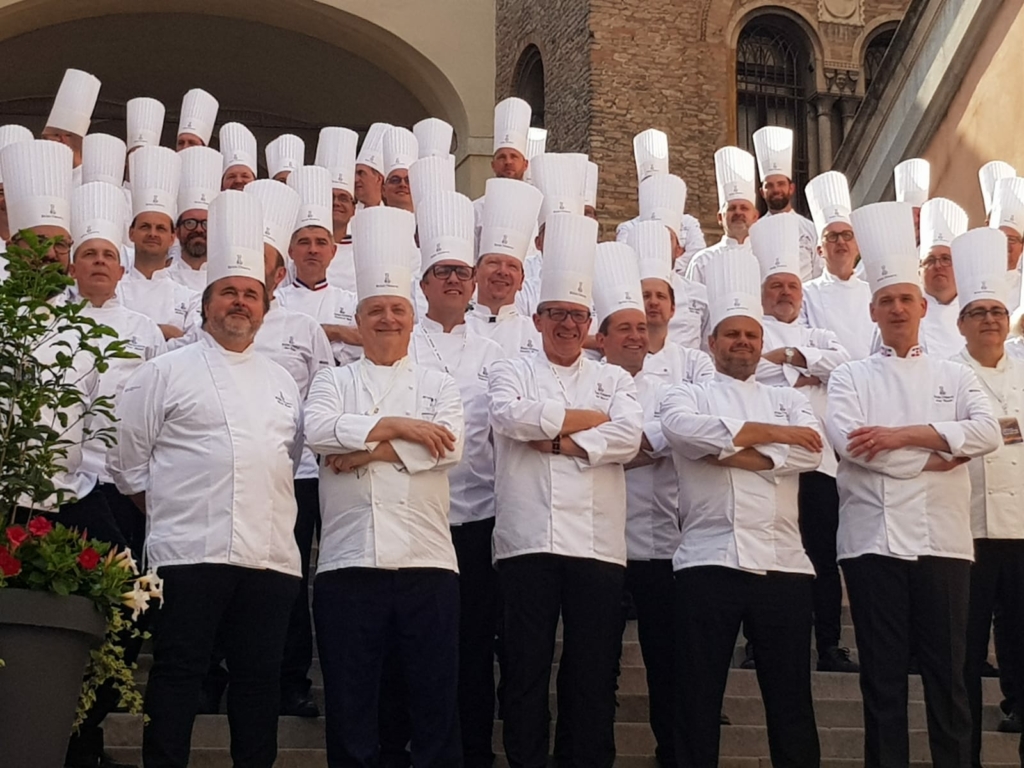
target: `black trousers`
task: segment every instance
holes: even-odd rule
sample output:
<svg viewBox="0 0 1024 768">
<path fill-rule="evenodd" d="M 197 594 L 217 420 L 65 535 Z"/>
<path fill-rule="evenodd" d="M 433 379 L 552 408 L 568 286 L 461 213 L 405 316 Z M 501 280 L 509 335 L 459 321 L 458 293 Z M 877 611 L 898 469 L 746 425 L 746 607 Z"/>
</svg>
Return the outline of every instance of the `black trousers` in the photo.
<svg viewBox="0 0 1024 768">
<path fill-rule="evenodd" d="M 319 501 L 318 478 L 295 479 L 294 486 L 298 510 L 294 531 L 300 554 L 302 577 L 298 595 L 291 611 L 281 673 L 282 695 L 289 694 L 307 695 L 312 684 L 309 673 L 312 662 L 313 637 L 310 612 L 309 583 L 313 538 L 318 539 L 321 523 Z"/>
<path fill-rule="evenodd" d="M 275 571 L 251 569 L 228 565 L 202 564 L 161 567 L 159 572 L 164 581 L 164 603 L 156 619 L 153 652 L 154 659 L 145 697 L 144 712 L 151 719 L 143 733 L 143 758 L 146 768 L 185 768 L 189 762 L 191 735 L 203 680 L 216 639 L 221 637 L 231 675 L 227 703 L 233 765 L 237 768 L 272 768 L 277 755 L 277 728 L 280 699 L 280 670 L 289 613 L 297 592 L 299 579 Z"/>
<path fill-rule="evenodd" d="M 632 560 L 626 564 L 625 586 L 632 596 L 636 610 L 639 641 L 646 672 L 649 703 L 649 721 L 657 742 L 656 756 L 661 766 L 674 766 L 676 762 L 673 728 L 674 666 L 674 627 L 673 623 L 674 581 L 671 560 L 640 561 Z"/>
<path fill-rule="evenodd" d="M 682 569 L 675 574 L 675 634 L 676 746 L 678 766 L 689 768 L 712 768 L 718 765 L 722 706 L 732 656 L 741 621 L 757 650 L 756 672 L 764 703 L 771 761 L 776 768 L 815 767 L 820 764 L 820 750 L 813 707 L 809 661 L 812 614 L 812 576 L 773 572 L 757 575 L 717 565 Z"/>
<path fill-rule="evenodd" d="M 1021 668 L 1024 663 L 1024 540 L 975 539 L 975 560 L 970 577 L 970 597 L 966 641 L 966 684 L 972 719 L 971 757 L 973 766 L 981 766 L 982 718 L 982 690 L 981 669 L 988 656 L 990 629 L 994 608 L 999 604 L 1002 639 L 999 662 L 1002 678 L 1004 666 L 1008 667 L 1008 698 L 1021 702 L 1024 691 L 1019 690 L 1020 678 L 1012 672 Z"/>
<path fill-rule="evenodd" d="M 383 665 L 390 638 L 396 643 L 403 669 L 411 730 L 411 760 L 417 768 L 456 768 L 462 764 L 457 705 L 458 663 L 459 582 L 454 571 L 414 568 L 388 571 L 368 568 L 345 568 L 317 574 L 314 584 L 314 617 L 325 687 L 327 755 L 329 768 L 370 768 L 377 765 L 379 748 L 378 705 Z"/>
<path fill-rule="evenodd" d="M 912 648 L 915 652 L 923 682 L 931 757 L 935 768 L 962 768 L 970 763 L 971 721 L 963 672 L 966 653 L 966 637 L 971 563 L 966 560 L 924 556 L 913 562 L 880 555 L 866 555 L 841 561 L 845 574 L 861 667 L 860 682 L 864 705 L 866 768 L 897 768 L 909 765 L 908 704 L 908 665 Z"/>
<path fill-rule="evenodd" d="M 559 722 L 569 740 L 565 764 L 582 768 L 611 768 L 615 758 L 614 726 L 616 671 L 622 631 L 621 604 L 625 568 L 621 566 L 590 559 L 544 554 L 509 557 L 498 562 L 499 581 L 504 602 L 504 651 L 505 655 L 504 744 L 510 768 L 542 768 L 547 764 L 550 718 L 548 695 L 559 615 L 563 624 L 563 648 L 560 665 L 568 665 L 558 681 Z"/>
<path fill-rule="evenodd" d="M 835 478 L 819 472 L 807 472 L 799 475 L 799 491 L 798 495 L 799 523 L 803 545 L 815 569 L 816 575 L 812 587 L 816 647 L 819 654 L 829 648 L 839 646 L 841 631 L 842 584 L 837 559 L 837 537 L 839 517 L 839 497 Z"/>
<path fill-rule="evenodd" d="M 459 632 L 459 710 L 464 766 L 468 768 L 489 768 L 495 759 L 492 747 L 495 700 L 495 628 L 498 584 L 491 557 L 491 541 L 495 522 L 494 517 L 451 527 L 451 533 L 459 564 L 460 617 Z"/>
</svg>

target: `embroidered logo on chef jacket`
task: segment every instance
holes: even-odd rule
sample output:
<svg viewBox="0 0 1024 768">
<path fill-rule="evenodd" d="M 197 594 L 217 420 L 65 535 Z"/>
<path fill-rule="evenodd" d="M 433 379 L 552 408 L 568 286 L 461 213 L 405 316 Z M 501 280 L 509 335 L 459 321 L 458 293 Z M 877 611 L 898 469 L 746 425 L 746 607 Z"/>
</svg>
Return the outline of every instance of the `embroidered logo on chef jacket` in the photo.
<svg viewBox="0 0 1024 768">
<path fill-rule="evenodd" d="M 696 315 L 702 315 L 704 312 L 704 304 L 698 300 L 692 298 L 689 303 L 688 310 L 691 314 Z"/>
<path fill-rule="evenodd" d="M 144 344 L 140 343 L 136 335 L 132 335 L 130 339 L 126 340 L 125 345 L 125 349 L 141 356 L 147 351 L 147 347 Z"/>
<path fill-rule="evenodd" d="M 295 343 L 294 336 L 290 336 L 286 341 L 282 341 L 281 346 L 284 349 L 294 352 L 300 351 L 300 347 Z"/>
<path fill-rule="evenodd" d="M 609 401 L 612 395 L 604 389 L 602 382 L 598 382 L 596 387 L 595 396 L 600 400 Z"/>
<path fill-rule="evenodd" d="M 188 308 L 185 302 L 183 302 L 174 307 L 174 313 L 183 317 L 188 314 Z"/>
<path fill-rule="evenodd" d="M 436 415 L 436 405 L 437 401 L 434 397 L 427 395 L 421 395 L 420 398 L 421 403 L 420 408 L 421 416 L 425 419 L 433 419 Z"/>
<path fill-rule="evenodd" d="M 774 410 L 774 417 L 780 419 L 784 420 L 788 422 L 789 418 L 789 414 L 788 410 L 784 404 L 780 403 Z"/>
<path fill-rule="evenodd" d="M 537 350 L 534 346 L 532 339 L 528 339 L 525 345 L 520 346 L 520 354 L 535 354 Z"/>
<path fill-rule="evenodd" d="M 354 317 L 345 310 L 344 306 L 335 310 L 334 315 L 335 319 L 341 320 L 346 325 L 354 325 Z"/>
<path fill-rule="evenodd" d="M 294 407 L 293 403 L 287 399 L 283 392 L 279 391 L 279 393 L 274 398 L 276 402 L 285 407 L 291 409 Z"/>
<path fill-rule="evenodd" d="M 952 403 L 954 399 L 953 395 L 947 393 L 943 386 L 939 386 L 938 392 L 933 397 L 934 402 L 939 403 Z"/>
<path fill-rule="evenodd" d="M 477 375 L 478 379 L 484 382 L 487 382 L 489 378 L 488 368 L 485 366 L 480 369 Z"/>
</svg>

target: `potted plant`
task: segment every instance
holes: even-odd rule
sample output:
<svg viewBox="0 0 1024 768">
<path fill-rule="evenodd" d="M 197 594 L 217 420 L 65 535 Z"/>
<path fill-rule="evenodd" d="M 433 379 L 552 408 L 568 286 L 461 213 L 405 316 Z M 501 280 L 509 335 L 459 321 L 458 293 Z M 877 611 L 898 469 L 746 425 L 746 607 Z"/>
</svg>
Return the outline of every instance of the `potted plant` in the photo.
<svg viewBox="0 0 1024 768">
<path fill-rule="evenodd" d="M 154 575 L 140 576 L 129 551 L 119 552 L 32 510 L 40 507 L 54 509 L 71 499 L 53 480 L 85 439 L 110 440 L 109 428 L 90 428 L 96 416 L 113 421 L 112 404 L 107 397 L 90 399 L 80 384 L 81 370 L 103 372 L 111 358 L 127 355 L 113 330 L 81 315 L 82 305 L 66 299 L 71 282 L 59 264 L 46 259 L 54 241 L 41 241 L 30 232 L 19 233 L 24 246 L 7 250 L 8 278 L 0 284 L 0 679 L 0 754 L 9 768 L 60 768 L 73 726 L 82 720 L 99 686 L 112 679 L 129 711 L 141 711 L 141 699 L 116 638 L 132 631 L 132 623 L 152 597 L 160 598 L 160 582 Z"/>
</svg>

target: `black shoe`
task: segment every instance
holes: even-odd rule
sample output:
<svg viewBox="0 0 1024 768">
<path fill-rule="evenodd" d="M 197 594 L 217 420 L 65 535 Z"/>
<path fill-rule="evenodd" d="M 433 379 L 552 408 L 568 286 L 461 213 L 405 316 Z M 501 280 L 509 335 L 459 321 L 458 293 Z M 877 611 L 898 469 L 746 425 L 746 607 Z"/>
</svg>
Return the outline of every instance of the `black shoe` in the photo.
<svg viewBox="0 0 1024 768">
<path fill-rule="evenodd" d="M 1001 720 L 997 727 L 997 731 L 1005 733 L 1014 733 L 1019 734 L 1024 732 L 1024 723 L 1019 712 L 1012 712 Z"/>
<path fill-rule="evenodd" d="M 984 678 L 998 678 L 1000 674 L 999 669 L 994 666 L 988 661 L 986 660 L 981 668 L 981 676 Z"/>
<path fill-rule="evenodd" d="M 283 694 L 281 699 L 280 714 L 283 716 L 289 716 L 307 718 L 316 718 L 320 716 L 320 712 L 318 707 L 314 700 L 307 694 L 294 692 L 289 694 Z"/>
<path fill-rule="evenodd" d="M 720 726 L 731 726 L 732 724 L 730 719 L 726 713 L 723 710 L 720 714 Z"/>
<path fill-rule="evenodd" d="M 859 673 L 860 669 L 858 664 L 850 659 L 850 650 L 847 648 L 834 646 L 825 649 L 819 653 L 819 658 L 817 664 L 817 671 L 824 672 Z"/>
<path fill-rule="evenodd" d="M 756 668 L 755 659 L 754 648 L 751 643 L 747 643 L 745 649 L 745 657 L 740 665 L 740 669 L 748 670 L 752 670 Z"/>
</svg>

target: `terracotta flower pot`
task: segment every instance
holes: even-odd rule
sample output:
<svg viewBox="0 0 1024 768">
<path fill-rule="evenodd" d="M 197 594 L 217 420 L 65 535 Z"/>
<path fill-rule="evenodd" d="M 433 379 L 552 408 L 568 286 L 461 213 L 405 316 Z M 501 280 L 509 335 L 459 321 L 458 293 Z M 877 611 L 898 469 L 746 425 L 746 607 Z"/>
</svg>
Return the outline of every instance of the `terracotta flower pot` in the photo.
<svg viewBox="0 0 1024 768">
<path fill-rule="evenodd" d="M 0 657 L 5 665 L 0 670 L 0 754 L 4 768 L 62 768 L 90 650 L 100 646 L 106 631 L 106 620 L 89 599 L 77 596 L 65 597 L 45 592 L 3 588 L 0 592 Z"/>
</svg>

